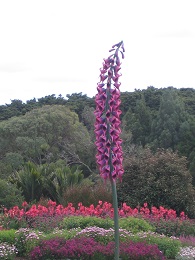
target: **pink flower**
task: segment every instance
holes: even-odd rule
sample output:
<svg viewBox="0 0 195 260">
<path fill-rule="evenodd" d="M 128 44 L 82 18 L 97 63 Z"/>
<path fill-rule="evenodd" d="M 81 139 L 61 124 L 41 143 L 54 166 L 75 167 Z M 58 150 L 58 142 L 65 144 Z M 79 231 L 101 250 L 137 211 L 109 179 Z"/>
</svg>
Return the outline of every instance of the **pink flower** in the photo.
<svg viewBox="0 0 195 260">
<path fill-rule="evenodd" d="M 25 200 L 22 204 L 22 207 L 27 207 L 28 205 L 28 204 Z"/>
<path fill-rule="evenodd" d="M 97 164 L 99 168 L 100 174 L 104 179 L 112 178 L 114 181 L 117 177 L 121 179 L 124 172 L 122 164 L 122 154 L 123 156 L 121 145 L 122 141 L 120 138 L 121 129 L 120 128 L 120 117 L 121 111 L 119 108 L 121 102 L 120 99 L 120 93 L 119 88 L 121 83 L 117 81 L 121 75 L 117 72 L 121 69 L 120 64 L 121 66 L 120 60 L 118 54 L 124 52 L 123 42 L 119 42 L 119 43 L 112 46 L 112 50 L 113 54 L 106 59 L 104 59 L 103 66 L 100 70 L 100 81 L 97 85 L 97 89 L 98 93 L 95 98 L 96 108 L 94 113 L 96 117 L 95 128 L 97 152 L 96 158 L 97 160 Z M 105 85 L 105 80 L 108 82 Z"/>
</svg>

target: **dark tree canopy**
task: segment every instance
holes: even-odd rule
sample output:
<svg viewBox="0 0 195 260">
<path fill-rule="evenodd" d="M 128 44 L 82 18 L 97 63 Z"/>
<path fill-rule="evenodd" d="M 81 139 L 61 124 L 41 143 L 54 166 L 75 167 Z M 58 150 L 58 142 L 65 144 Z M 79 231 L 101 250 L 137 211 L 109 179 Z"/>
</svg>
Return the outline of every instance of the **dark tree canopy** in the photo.
<svg viewBox="0 0 195 260">
<path fill-rule="evenodd" d="M 119 202 L 125 202 L 134 207 L 141 205 L 146 202 L 151 206 L 163 206 L 174 209 L 179 213 L 184 211 L 192 216 L 190 217 L 195 217 L 195 191 L 192 185 L 192 178 L 190 173 L 187 169 L 187 162 L 185 157 L 180 157 L 175 153 L 165 150 L 159 150 L 154 154 L 148 149 L 140 151 L 134 150 L 130 157 L 125 158 L 124 166 L 125 168 L 125 173 L 123 177 L 123 181 L 119 184 L 118 192 Z"/>
</svg>

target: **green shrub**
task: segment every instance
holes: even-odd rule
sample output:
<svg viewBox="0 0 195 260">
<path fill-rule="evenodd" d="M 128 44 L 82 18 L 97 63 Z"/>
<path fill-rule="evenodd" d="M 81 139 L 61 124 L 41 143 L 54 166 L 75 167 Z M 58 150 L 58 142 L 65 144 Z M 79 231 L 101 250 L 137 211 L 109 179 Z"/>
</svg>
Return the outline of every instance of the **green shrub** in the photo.
<svg viewBox="0 0 195 260">
<path fill-rule="evenodd" d="M 175 237 L 184 236 L 195 236 L 195 221 L 193 220 L 184 220 L 182 221 L 178 219 L 167 220 L 161 219 L 160 220 L 152 221 L 151 224 L 156 227 L 155 228 L 157 233 L 162 234 L 169 236 L 177 236 Z"/>
<path fill-rule="evenodd" d="M 165 235 L 161 235 L 157 233 L 151 232 L 140 232 L 131 237 L 131 239 L 135 242 L 139 242 L 146 241 L 147 244 L 156 244 L 158 247 L 163 253 L 167 258 L 174 259 L 178 253 L 180 249 L 181 245 L 181 243 L 179 240 L 179 239 L 167 237 Z"/>
<path fill-rule="evenodd" d="M 84 216 L 70 216 L 70 217 L 63 218 L 65 219 L 60 223 L 60 228 L 67 229 L 71 229 L 80 227 L 82 229 L 86 228 L 84 227 L 95 226 L 107 229 L 108 228 L 114 227 L 114 221 L 109 218 L 104 219 L 102 218 L 88 216 L 82 217 Z"/>
<path fill-rule="evenodd" d="M 0 230 L 0 243 L 5 242 L 9 243 L 10 244 L 14 244 L 15 240 L 15 230 L 13 229 L 9 229 L 11 230 Z"/>
<path fill-rule="evenodd" d="M 28 218 L 28 224 L 30 228 L 38 230 L 45 233 L 49 233 L 57 227 L 59 226 L 63 219 L 63 216 L 57 215 L 53 215 L 55 216 L 39 216 Z"/>
<path fill-rule="evenodd" d="M 40 237 L 41 239 L 42 237 L 42 233 L 40 232 L 36 232 L 33 230 L 26 228 L 20 228 L 19 230 L 15 231 L 15 243 L 14 243 L 18 251 L 18 256 L 24 256 L 30 252 L 33 248 L 39 244 Z"/>
<path fill-rule="evenodd" d="M 146 220 L 138 218 L 132 217 L 128 217 L 126 218 L 120 218 L 119 221 L 119 227 L 126 230 L 130 231 L 135 234 L 136 233 L 143 231 L 155 231 L 155 227 L 149 224 Z"/>
<path fill-rule="evenodd" d="M 44 240 L 47 240 L 58 237 L 59 238 L 64 238 L 66 240 L 70 239 L 76 236 L 77 233 L 81 231 L 81 229 L 79 228 L 75 228 L 67 230 L 68 229 L 63 229 L 55 228 L 52 232 L 45 234 L 44 232 Z"/>
<path fill-rule="evenodd" d="M 7 182 L 6 180 L 0 179 L 0 206 L 7 207 L 5 208 L 10 208 L 17 205 L 20 206 L 21 206 L 23 201 L 24 201 L 24 197 L 22 195 L 22 191 L 15 186 L 17 185 Z"/>
<path fill-rule="evenodd" d="M 13 218 L 9 216 L 8 216 L 5 214 L 0 214 L 0 226 L 1 226 L 5 229 L 9 230 L 10 229 L 14 229 L 16 230 L 22 227 L 26 227 L 28 224 L 24 218 L 20 219 L 16 218 L 18 217 Z"/>
<path fill-rule="evenodd" d="M 141 232 L 136 234 L 132 234 L 132 233 L 124 229 L 120 229 L 119 232 L 120 242 L 128 242 L 132 241 L 138 243 L 142 242 L 148 244 L 153 245 L 157 245 L 158 247 L 163 253 L 167 258 L 169 258 L 173 259 L 177 255 L 179 251 L 181 246 L 181 242 L 177 239 L 166 237 L 165 235 L 161 235 L 157 233 L 151 232 Z M 114 229 L 110 228 L 111 229 L 105 229 L 97 227 L 90 227 L 83 229 L 79 232 L 76 233 L 75 237 L 89 237 L 95 239 L 95 241 L 99 242 L 105 245 L 107 245 L 109 242 L 114 241 Z"/>
</svg>

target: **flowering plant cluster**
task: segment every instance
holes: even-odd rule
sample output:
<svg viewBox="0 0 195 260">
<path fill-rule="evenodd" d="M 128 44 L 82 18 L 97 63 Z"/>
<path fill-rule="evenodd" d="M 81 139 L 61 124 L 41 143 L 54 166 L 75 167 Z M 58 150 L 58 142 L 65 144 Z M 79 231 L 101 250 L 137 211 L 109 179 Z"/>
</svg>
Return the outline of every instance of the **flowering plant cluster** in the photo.
<svg viewBox="0 0 195 260">
<path fill-rule="evenodd" d="M 189 246 L 187 247 L 185 247 L 181 248 L 175 259 L 178 260 L 194 260 L 195 258 L 195 247 Z"/>
<path fill-rule="evenodd" d="M 113 228 L 107 229 L 102 228 L 94 226 L 92 227 L 87 227 L 76 233 L 75 237 L 83 237 L 81 236 L 88 237 L 93 237 L 96 241 L 100 242 L 107 243 L 110 241 L 113 241 L 114 235 L 114 230 Z M 132 235 L 132 233 L 124 229 L 119 229 L 119 233 L 120 239 L 121 241 L 126 240 Z"/>
<path fill-rule="evenodd" d="M 95 98 L 96 105 L 96 109 L 94 113 L 96 117 L 95 128 L 96 139 L 97 153 L 96 157 L 99 168 L 100 174 L 103 179 L 109 179 L 111 178 L 115 180 L 117 177 L 121 179 L 124 172 L 122 164 L 122 150 L 121 145 L 122 141 L 120 138 L 121 129 L 120 131 L 120 117 L 121 111 L 119 108 L 120 102 L 120 94 L 119 87 L 121 84 L 119 81 L 120 74 L 119 73 L 121 62 L 120 63 L 119 51 L 124 59 L 124 46 L 122 41 L 120 43 L 113 45 L 110 51 L 115 52 L 106 59 L 104 59 L 103 66 L 100 70 L 100 81 L 97 87 L 98 93 Z"/>
<path fill-rule="evenodd" d="M 62 259 L 66 258 L 77 259 L 109 259 L 113 259 L 114 255 L 114 242 L 109 242 L 106 246 L 96 241 L 92 238 L 80 237 L 82 238 L 76 238 L 68 240 L 61 238 L 55 238 L 41 242 L 41 244 L 33 249 L 30 255 L 32 260 L 41 259 Z M 126 243 L 122 242 L 120 246 L 120 254 L 123 259 L 130 259 L 134 260 L 149 259 L 164 260 L 165 258 L 162 252 L 158 249 L 157 245 L 148 245 L 144 243 L 136 243 L 130 242 Z"/>
<path fill-rule="evenodd" d="M 77 208 L 73 207 L 72 203 L 69 203 L 67 207 L 61 205 L 57 205 L 56 202 L 49 200 L 47 206 L 37 205 L 32 205 L 28 210 L 23 208 L 21 210 L 18 206 L 14 206 L 14 207 L 8 210 L 5 207 L 4 211 L 4 215 L 11 218 L 16 218 L 20 220 L 24 218 L 28 219 L 37 217 L 50 216 L 73 216 L 71 215 L 78 216 L 90 216 L 105 217 L 109 217 L 113 218 L 113 208 L 111 203 L 99 201 L 98 205 L 95 207 L 93 204 L 86 208 L 80 201 Z M 136 216 L 141 216 L 145 218 L 154 219 L 167 219 L 165 220 L 173 219 L 177 219 L 177 215 L 175 210 L 163 208 L 162 206 L 158 208 L 154 207 L 153 206 L 150 210 L 146 202 L 143 207 L 132 208 L 125 203 L 123 203 L 121 208 L 117 209 L 120 217 Z M 181 212 L 179 218 L 181 221 L 187 219 L 187 217 L 184 212 Z"/>
<path fill-rule="evenodd" d="M 16 254 L 18 253 L 16 248 L 15 245 L 11 245 L 5 242 L 4 243 L 0 243 L 0 259 L 14 259 Z"/>
<path fill-rule="evenodd" d="M 16 236 L 15 241 L 15 245 L 18 251 L 18 255 L 21 256 L 23 255 L 31 249 L 36 245 L 36 241 L 38 241 L 42 235 L 42 233 L 40 232 L 36 233 L 36 232 L 28 228 L 21 228 L 15 232 Z M 28 248 L 29 247 L 31 248 Z"/>
</svg>

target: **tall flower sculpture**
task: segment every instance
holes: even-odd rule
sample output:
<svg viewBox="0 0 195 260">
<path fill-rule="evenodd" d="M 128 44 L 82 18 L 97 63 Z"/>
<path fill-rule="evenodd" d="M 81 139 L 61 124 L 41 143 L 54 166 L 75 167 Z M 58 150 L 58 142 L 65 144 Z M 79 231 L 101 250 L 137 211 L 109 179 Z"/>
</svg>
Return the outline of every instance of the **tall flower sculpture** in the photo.
<svg viewBox="0 0 195 260">
<path fill-rule="evenodd" d="M 121 53 L 124 59 L 124 46 L 122 41 L 120 43 L 113 45 L 110 51 L 115 52 L 106 59 L 104 59 L 103 66 L 100 70 L 100 81 L 97 87 L 98 93 L 95 98 L 96 106 L 95 114 L 96 118 L 95 127 L 97 153 L 96 157 L 101 177 L 105 179 L 110 179 L 111 177 L 114 181 L 117 177 L 121 179 L 124 172 L 122 164 L 122 150 L 121 145 L 122 141 L 120 137 L 121 130 L 120 129 L 120 117 L 121 111 L 119 108 L 120 102 L 120 92 L 119 88 L 121 84 L 119 81 L 120 74 L 119 73 L 121 62 L 120 63 L 119 53 Z"/>
<path fill-rule="evenodd" d="M 96 106 L 95 114 L 96 118 L 95 127 L 96 140 L 97 152 L 96 158 L 101 177 L 106 180 L 110 180 L 112 186 L 113 202 L 114 212 L 115 234 L 115 260 L 119 259 L 119 236 L 118 213 L 118 207 L 116 187 L 116 179 L 118 178 L 121 180 L 124 172 L 122 164 L 123 158 L 122 148 L 121 147 L 122 141 L 120 137 L 121 130 L 120 127 L 120 117 L 121 111 L 119 108 L 121 102 L 120 99 L 120 92 L 119 88 L 121 84 L 119 81 L 121 75 L 119 72 L 121 68 L 121 63 L 119 55 L 120 53 L 123 59 L 125 51 L 123 41 L 122 41 L 117 44 L 113 45 L 111 50 L 112 54 L 106 59 L 104 59 L 103 66 L 100 70 L 100 81 L 97 85 L 97 90 L 98 92 L 95 98 Z"/>
</svg>

